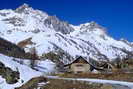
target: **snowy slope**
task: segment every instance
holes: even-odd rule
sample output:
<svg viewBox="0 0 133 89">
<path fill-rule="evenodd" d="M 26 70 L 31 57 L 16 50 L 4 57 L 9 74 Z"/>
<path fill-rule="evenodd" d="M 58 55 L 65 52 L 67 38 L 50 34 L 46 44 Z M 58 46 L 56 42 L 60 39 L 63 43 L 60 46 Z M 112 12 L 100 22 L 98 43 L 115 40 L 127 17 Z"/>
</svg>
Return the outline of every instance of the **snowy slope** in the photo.
<svg viewBox="0 0 133 89">
<path fill-rule="evenodd" d="M 38 76 L 47 75 L 45 74 L 50 72 L 50 73 L 54 70 L 56 69 L 54 67 L 56 66 L 49 60 L 42 61 L 38 61 L 36 68 L 36 69 L 40 71 L 36 71 L 31 68 L 30 67 L 28 63 L 29 63 L 29 60 L 26 60 L 26 58 L 24 62 L 26 63 L 20 64 L 19 61 L 20 60 L 22 61 L 23 59 L 19 59 L 11 57 L 6 56 L 2 54 L 0 54 L 0 62 L 2 62 L 5 66 L 10 68 L 14 71 L 19 71 L 20 75 L 20 78 L 18 82 L 14 84 L 8 84 L 2 76 L 0 76 L 0 89 L 15 89 L 13 88 L 18 87 L 22 85 L 31 79 L 35 77 L 40 77 Z M 42 69 L 43 71 L 40 70 Z"/>
<path fill-rule="evenodd" d="M 18 70 L 20 74 L 20 77 L 19 82 L 18 82 L 15 84 L 7 84 L 5 80 L 6 79 L 3 79 L 0 75 L 0 88 L 3 89 L 14 89 L 14 87 L 19 87 L 20 86 L 32 78 L 35 77 L 42 75 L 42 73 L 40 72 L 38 72 L 25 65 L 22 65 L 12 60 L 13 58 L 12 57 L 8 57 L 4 55 L 0 54 L 0 62 L 3 62 L 1 63 L 6 64 L 4 65 L 10 68 L 15 71 L 17 71 Z M 22 79 L 24 81 L 22 84 Z"/>
<path fill-rule="evenodd" d="M 90 57 L 96 60 L 111 60 L 119 58 L 123 59 L 124 58 L 128 58 L 129 56 L 133 56 L 133 46 L 131 46 L 131 43 L 127 44 L 127 42 L 122 41 L 118 41 L 107 35 L 105 29 L 94 22 L 93 22 L 82 24 L 78 26 L 71 25 L 63 21 L 61 21 L 55 16 L 50 16 L 46 13 L 39 10 L 35 10 L 27 5 L 25 4 L 14 10 L 9 9 L 1 10 L 0 13 L 0 37 L 4 38 L 16 44 L 25 40 L 26 39 L 31 38 L 31 40 L 32 44 L 28 44 L 24 46 L 24 47 L 27 53 L 31 49 L 29 48 L 35 47 L 38 55 L 40 56 L 51 51 L 56 51 L 60 49 L 67 53 L 73 57 L 77 56 L 75 55 L 80 55 L 84 56 L 88 58 Z M 61 60 L 65 63 L 67 63 L 71 61 L 67 59 L 65 59 Z"/>
</svg>

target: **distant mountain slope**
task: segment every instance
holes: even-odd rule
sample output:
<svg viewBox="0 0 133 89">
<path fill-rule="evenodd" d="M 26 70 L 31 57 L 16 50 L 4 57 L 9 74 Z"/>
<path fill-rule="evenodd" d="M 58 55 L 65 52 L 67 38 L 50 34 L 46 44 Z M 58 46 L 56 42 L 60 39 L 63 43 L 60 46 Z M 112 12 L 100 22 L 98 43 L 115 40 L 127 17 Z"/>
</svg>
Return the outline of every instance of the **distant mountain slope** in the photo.
<svg viewBox="0 0 133 89">
<path fill-rule="evenodd" d="M 21 44 L 27 53 L 28 52 L 29 52 L 31 48 L 35 47 L 38 55 L 41 56 L 51 51 L 58 53 L 60 51 L 61 51 L 74 58 L 78 55 L 84 56 L 88 58 L 90 57 L 96 60 L 108 60 L 121 59 L 128 58 L 133 56 L 133 47 L 131 43 L 129 41 L 128 43 L 124 41 L 118 41 L 109 36 L 108 35 L 103 27 L 94 22 L 87 23 L 79 25 L 80 26 L 75 26 L 60 20 L 55 16 L 50 16 L 46 13 L 39 10 L 35 10 L 27 5 L 26 3 L 15 10 L 9 9 L 1 10 L 0 13 L 0 37 L 1 37 L 16 44 Z M 68 63 L 74 59 L 72 59 L 64 58 L 60 60 L 65 63 Z M 23 43 L 26 39 L 30 39 L 30 43 L 26 42 L 25 43 L 27 44 L 23 44 Z"/>
</svg>

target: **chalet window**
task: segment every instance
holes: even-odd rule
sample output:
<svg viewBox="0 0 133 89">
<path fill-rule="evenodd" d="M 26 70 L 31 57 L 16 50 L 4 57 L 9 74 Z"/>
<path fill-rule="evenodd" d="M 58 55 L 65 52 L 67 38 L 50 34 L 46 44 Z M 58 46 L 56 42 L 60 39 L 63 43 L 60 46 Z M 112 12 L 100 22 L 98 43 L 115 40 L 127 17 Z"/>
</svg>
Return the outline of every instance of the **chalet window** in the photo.
<svg viewBox="0 0 133 89">
<path fill-rule="evenodd" d="M 77 73 L 82 73 L 84 71 L 77 71 Z"/>
<path fill-rule="evenodd" d="M 83 67 L 83 65 L 82 64 L 78 64 L 78 65 L 75 66 L 77 67 Z"/>
</svg>

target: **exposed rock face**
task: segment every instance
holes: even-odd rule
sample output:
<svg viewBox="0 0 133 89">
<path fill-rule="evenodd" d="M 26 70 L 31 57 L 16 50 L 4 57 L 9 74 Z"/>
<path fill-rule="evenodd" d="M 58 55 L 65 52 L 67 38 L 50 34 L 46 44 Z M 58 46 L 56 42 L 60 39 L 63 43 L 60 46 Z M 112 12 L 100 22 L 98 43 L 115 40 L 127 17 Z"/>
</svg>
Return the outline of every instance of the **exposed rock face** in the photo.
<svg viewBox="0 0 133 89">
<path fill-rule="evenodd" d="M 0 62 L 0 76 L 1 76 L 7 80 L 5 81 L 9 84 L 13 84 L 17 82 L 18 82 L 19 78 L 19 72 L 18 71 L 14 71 L 7 67 L 6 68 L 4 64 Z"/>
<path fill-rule="evenodd" d="M 25 24 L 23 19 L 16 16 L 13 17 L 5 19 L 2 20 L 4 21 L 8 24 L 13 24 L 15 26 L 24 26 Z"/>
<path fill-rule="evenodd" d="M 0 38 L 0 53 L 4 54 L 5 55 L 14 57 L 18 58 L 27 59 L 33 59 L 34 55 L 33 55 L 30 53 L 25 53 L 24 49 L 23 48 L 16 45 L 2 38 Z"/>
<path fill-rule="evenodd" d="M 48 27 L 54 27 L 52 28 L 56 30 L 54 31 L 60 32 L 64 34 L 68 34 L 73 31 L 75 30 L 66 22 L 61 21 L 55 16 L 49 16 L 44 22 L 44 24 Z"/>
<path fill-rule="evenodd" d="M 32 45 L 34 43 L 30 40 L 33 38 L 29 38 L 27 39 L 22 41 L 17 44 L 18 46 L 23 48 L 27 45 Z"/>
<path fill-rule="evenodd" d="M 28 4 L 25 3 L 14 11 L 18 12 L 16 13 L 22 13 L 29 14 L 29 9 L 33 9 L 31 8 L 30 8 Z"/>
<path fill-rule="evenodd" d="M 6 55 L 12 56 L 16 56 L 17 57 L 18 54 L 24 54 L 25 52 L 23 49 L 12 43 L 8 41 L 1 38 L 0 39 L 0 53 L 2 53 Z M 17 52 L 17 55 L 16 54 Z"/>
</svg>

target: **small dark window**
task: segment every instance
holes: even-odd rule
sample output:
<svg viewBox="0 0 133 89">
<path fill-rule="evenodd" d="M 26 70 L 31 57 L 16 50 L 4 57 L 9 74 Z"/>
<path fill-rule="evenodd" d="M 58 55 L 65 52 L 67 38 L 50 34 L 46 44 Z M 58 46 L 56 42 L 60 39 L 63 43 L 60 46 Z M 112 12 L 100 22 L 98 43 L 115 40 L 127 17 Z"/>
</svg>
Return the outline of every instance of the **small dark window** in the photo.
<svg viewBox="0 0 133 89">
<path fill-rule="evenodd" d="M 79 67 L 83 67 L 83 65 L 81 64 L 79 64 L 75 66 Z"/>
<path fill-rule="evenodd" d="M 82 73 L 84 71 L 77 71 L 77 73 Z"/>
</svg>

